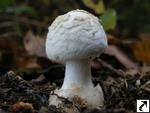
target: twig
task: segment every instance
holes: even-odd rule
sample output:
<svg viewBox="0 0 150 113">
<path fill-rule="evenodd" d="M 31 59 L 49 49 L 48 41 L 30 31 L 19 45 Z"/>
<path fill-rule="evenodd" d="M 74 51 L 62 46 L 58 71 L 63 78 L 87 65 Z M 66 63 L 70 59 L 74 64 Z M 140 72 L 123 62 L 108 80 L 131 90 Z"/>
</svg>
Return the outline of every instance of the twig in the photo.
<svg viewBox="0 0 150 113">
<path fill-rule="evenodd" d="M 102 66 L 107 68 L 114 72 L 118 75 L 120 76 L 124 76 L 125 75 L 123 71 L 122 70 L 118 70 L 114 68 L 114 67 L 109 64 L 105 62 L 100 59 L 97 59 L 98 62 L 102 64 Z"/>
</svg>

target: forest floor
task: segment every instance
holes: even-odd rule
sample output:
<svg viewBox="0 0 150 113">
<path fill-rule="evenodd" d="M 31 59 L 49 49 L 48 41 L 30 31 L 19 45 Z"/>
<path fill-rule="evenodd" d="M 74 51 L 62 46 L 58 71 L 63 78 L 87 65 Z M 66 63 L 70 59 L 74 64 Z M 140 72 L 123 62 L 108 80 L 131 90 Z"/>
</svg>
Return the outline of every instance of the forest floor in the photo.
<svg viewBox="0 0 150 113">
<path fill-rule="evenodd" d="M 107 68 L 102 67 L 101 72 L 100 70 L 92 69 L 93 79 L 94 84 L 98 84 L 99 83 L 101 85 L 104 92 L 105 102 L 105 109 L 100 110 L 96 109 L 90 109 L 85 107 L 75 106 L 78 107 L 78 112 L 81 113 L 136 113 L 136 100 L 139 99 L 150 99 L 150 71 L 149 69 L 150 67 L 146 65 L 141 67 L 141 71 L 140 72 L 133 75 L 129 73 L 125 73 L 121 75 L 117 74 L 111 70 Z M 48 101 L 50 92 L 54 91 L 56 89 L 56 85 L 61 86 L 63 78 L 59 76 L 59 79 L 55 80 L 55 84 L 47 81 L 38 82 L 33 79 L 29 77 L 28 78 L 23 76 L 21 76 L 12 71 L 10 71 L 5 74 L 0 76 L 0 113 L 65 113 L 63 110 L 54 106 L 48 106 Z M 63 70 L 64 70 L 64 67 L 60 65 L 56 66 L 54 64 L 54 68 L 50 71 Z"/>
</svg>

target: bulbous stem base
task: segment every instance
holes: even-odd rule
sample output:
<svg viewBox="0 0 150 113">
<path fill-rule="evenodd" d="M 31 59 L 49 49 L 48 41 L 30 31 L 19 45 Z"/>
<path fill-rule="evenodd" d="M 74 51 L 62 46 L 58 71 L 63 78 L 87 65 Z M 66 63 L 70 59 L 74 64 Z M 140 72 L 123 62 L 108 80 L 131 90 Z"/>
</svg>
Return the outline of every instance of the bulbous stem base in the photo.
<svg viewBox="0 0 150 113">
<path fill-rule="evenodd" d="M 104 104 L 104 99 L 103 92 L 100 86 L 98 84 L 95 88 L 93 85 L 91 78 L 91 72 L 90 61 L 88 60 L 75 60 L 71 61 L 67 61 L 66 63 L 66 66 L 64 82 L 61 88 L 62 89 L 57 90 L 56 89 L 54 93 L 57 95 L 50 95 L 49 104 L 57 106 L 63 103 L 59 97 L 63 97 L 69 99 L 69 100 L 74 102 L 77 104 L 82 104 L 86 106 L 93 107 L 102 107 Z"/>
</svg>

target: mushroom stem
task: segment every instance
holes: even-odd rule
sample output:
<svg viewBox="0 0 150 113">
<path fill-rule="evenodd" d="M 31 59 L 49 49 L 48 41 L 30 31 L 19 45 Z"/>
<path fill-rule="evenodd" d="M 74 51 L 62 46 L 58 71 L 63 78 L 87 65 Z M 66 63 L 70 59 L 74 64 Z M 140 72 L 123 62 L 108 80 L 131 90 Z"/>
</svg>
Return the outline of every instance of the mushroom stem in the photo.
<svg viewBox="0 0 150 113">
<path fill-rule="evenodd" d="M 64 82 L 61 89 L 78 89 L 78 88 L 80 89 L 84 87 L 93 87 L 93 84 L 91 78 L 91 72 L 90 61 L 89 59 L 85 60 L 81 59 L 83 60 L 71 60 L 66 62 L 66 66 L 65 75 Z"/>
</svg>

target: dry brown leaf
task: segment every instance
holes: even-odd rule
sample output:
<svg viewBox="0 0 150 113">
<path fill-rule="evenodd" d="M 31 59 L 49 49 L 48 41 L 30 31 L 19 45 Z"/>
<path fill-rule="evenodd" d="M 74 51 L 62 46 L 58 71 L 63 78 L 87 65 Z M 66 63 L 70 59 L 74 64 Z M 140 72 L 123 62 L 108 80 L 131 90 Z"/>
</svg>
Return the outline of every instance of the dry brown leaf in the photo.
<svg viewBox="0 0 150 113">
<path fill-rule="evenodd" d="M 113 45 L 114 45 L 122 43 L 121 40 L 120 40 L 112 35 L 111 34 L 107 34 L 107 38 L 109 43 Z"/>
<path fill-rule="evenodd" d="M 25 55 L 27 56 L 18 56 L 17 60 L 16 61 L 16 66 L 21 69 L 28 68 L 33 68 L 31 69 L 35 68 L 33 69 L 37 68 L 40 68 L 40 66 L 37 62 L 37 58 L 36 57 Z"/>
<path fill-rule="evenodd" d="M 30 55 L 34 55 L 42 57 L 46 57 L 45 46 L 45 40 L 42 38 L 38 36 L 35 36 L 32 31 L 28 31 L 25 36 L 24 39 L 24 46 L 26 50 Z"/>
<path fill-rule="evenodd" d="M 138 41 L 132 44 L 131 46 L 133 50 L 135 57 L 138 61 L 141 61 L 146 63 L 150 63 L 150 34 L 142 34 L 141 33 L 140 38 L 141 36 L 140 41 Z"/>
<path fill-rule="evenodd" d="M 29 113 L 34 113 L 34 109 L 32 104 L 28 103 L 20 102 L 18 102 L 12 106 L 12 111 L 15 113 L 23 110 Z"/>
</svg>

